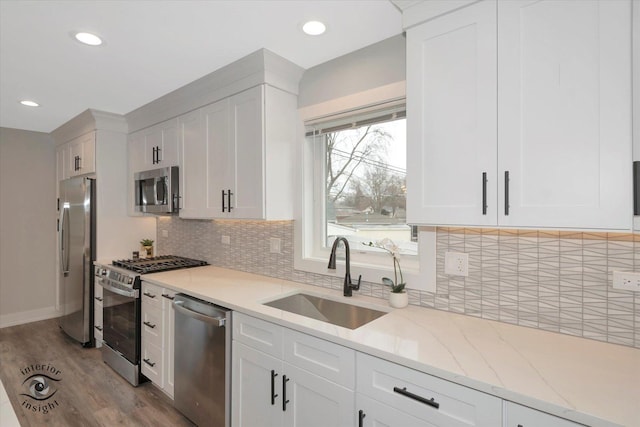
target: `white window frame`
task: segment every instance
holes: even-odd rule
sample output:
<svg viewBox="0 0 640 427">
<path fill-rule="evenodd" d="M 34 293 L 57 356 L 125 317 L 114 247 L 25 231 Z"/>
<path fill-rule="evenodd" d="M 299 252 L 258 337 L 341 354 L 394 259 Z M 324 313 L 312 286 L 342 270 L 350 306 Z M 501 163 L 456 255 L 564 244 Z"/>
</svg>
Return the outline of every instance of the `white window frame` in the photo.
<svg viewBox="0 0 640 427">
<path fill-rule="evenodd" d="M 340 247 L 336 271 L 327 269 L 330 250 L 321 243 L 326 237 L 325 228 L 324 200 L 314 200 L 314 194 L 323 194 L 325 185 L 323 148 L 305 136 L 305 123 L 332 116 L 357 114 L 382 108 L 386 105 L 397 105 L 404 102 L 404 86 L 392 88 L 385 87 L 300 109 L 300 123 L 302 127 L 299 133 L 301 141 L 298 157 L 300 160 L 295 221 L 294 269 L 298 270 L 337 277 L 345 277 L 344 250 Z M 401 256 L 401 266 L 407 288 L 435 292 L 436 285 L 435 248 L 436 234 L 434 227 L 420 227 L 418 231 L 418 256 Z M 353 282 L 361 275 L 364 282 L 381 283 L 381 277 L 393 277 L 393 263 L 389 254 L 364 251 L 351 245 L 351 274 Z M 398 89 L 402 90 L 401 96 L 397 96 Z M 396 96 L 389 96 L 390 92 L 396 92 Z"/>
</svg>

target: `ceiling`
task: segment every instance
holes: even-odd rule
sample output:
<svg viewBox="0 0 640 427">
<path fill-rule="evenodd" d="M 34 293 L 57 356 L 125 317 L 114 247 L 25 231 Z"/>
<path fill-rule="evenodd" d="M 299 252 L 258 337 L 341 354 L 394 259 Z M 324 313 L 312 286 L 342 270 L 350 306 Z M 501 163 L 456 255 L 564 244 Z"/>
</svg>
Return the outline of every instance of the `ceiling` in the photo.
<svg viewBox="0 0 640 427">
<path fill-rule="evenodd" d="M 391 2 L 378 0 L 256 0 L 180 0 L 139 0 L 135 1 L 101 0 L 50 1 L 0 0 L 0 127 L 50 132 L 88 108 L 125 114 L 161 96 L 261 48 L 266 48 L 304 68 L 308 68 L 402 32 L 401 13 Z M 323 21 L 327 26 L 326 34 L 313 37 L 302 33 L 300 25 L 311 19 Z M 93 32 L 104 39 L 103 46 L 92 47 L 81 44 L 72 37 L 78 31 Z M 24 99 L 36 100 L 41 107 L 27 107 L 18 103 Z"/>
</svg>

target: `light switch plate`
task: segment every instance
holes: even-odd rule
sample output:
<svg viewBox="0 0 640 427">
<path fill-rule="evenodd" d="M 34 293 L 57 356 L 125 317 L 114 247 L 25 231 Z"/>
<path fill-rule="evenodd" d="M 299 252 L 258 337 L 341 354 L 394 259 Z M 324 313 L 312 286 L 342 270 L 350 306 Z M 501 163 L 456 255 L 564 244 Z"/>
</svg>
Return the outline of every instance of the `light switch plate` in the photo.
<svg viewBox="0 0 640 427">
<path fill-rule="evenodd" d="M 445 252 L 445 274 L 453 275 L 458 276 L 468 276 L 468 253 Z"/>
<path fill-rule="evenodd" d="M 613 271 L 613 288 L 633 291 L 640 292 L 640 272 L 629 272 Z"/>
<path fill-rule="evenodd" d="M 221 243 L 224 244 L 229 245 L 230 243 L 230 236 L 223 235 L 221 238 Z"/>
</svg>

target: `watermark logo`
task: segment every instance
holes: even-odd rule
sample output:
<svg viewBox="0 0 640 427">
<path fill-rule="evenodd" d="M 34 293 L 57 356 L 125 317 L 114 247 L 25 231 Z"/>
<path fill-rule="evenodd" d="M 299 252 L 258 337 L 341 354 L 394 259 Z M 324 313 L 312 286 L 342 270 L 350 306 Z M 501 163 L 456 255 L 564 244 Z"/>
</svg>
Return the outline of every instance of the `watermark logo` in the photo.
<svg viewBox="0 0 640 427">
<path fill-rule="evenodd" d="M 59 403 L 54 397 L 58 391 L 58 384 L 61 380 L 61 371 L 51 364 L 33 364 L 20 369 L 20 372 L 24 378 L 22 384 L 24 392 L 19 394 L 23 397 L 21 406 L 30 411 L 46 414 L 60 406 Z"/>
</svg>

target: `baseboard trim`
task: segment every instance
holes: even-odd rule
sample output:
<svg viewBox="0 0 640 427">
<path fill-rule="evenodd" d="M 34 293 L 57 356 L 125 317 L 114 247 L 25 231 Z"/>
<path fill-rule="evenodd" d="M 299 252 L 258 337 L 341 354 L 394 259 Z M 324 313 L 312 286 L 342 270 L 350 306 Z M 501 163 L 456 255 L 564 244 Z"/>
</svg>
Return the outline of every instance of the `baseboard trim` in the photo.
<svg viewBox="0 0 640 427">
<path fill-rule="evenodd" d="M 40 309 L 0 315 L 0 329 L 13 326 L 59 317 L 62 314 L 56 310 L 54 306 Z"/>
</svg>

